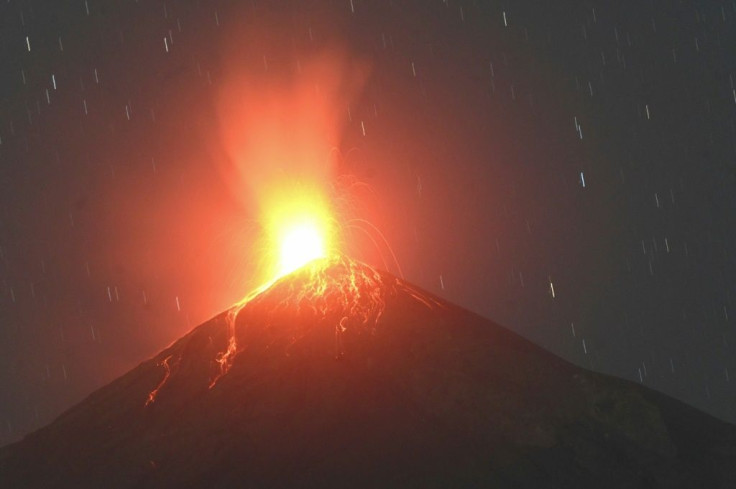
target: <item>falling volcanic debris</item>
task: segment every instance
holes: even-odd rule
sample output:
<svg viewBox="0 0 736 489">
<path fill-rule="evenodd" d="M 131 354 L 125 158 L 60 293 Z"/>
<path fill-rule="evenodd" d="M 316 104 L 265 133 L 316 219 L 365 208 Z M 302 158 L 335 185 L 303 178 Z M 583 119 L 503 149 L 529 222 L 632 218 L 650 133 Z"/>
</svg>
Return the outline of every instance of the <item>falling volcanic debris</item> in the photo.
<svg viewBox="0 0 736 489">
<path fill-rule="evenodd" d="M 341 256 L 314 261 L 198 327 L 157 355 L 95 393 L 46 427 L 0 451 L 0 478 L 5 487 L 212 488 L 243 487 L 575 487 L 735 487 L 736 428 L 644 387 L 577 368 L 490 321 L 441 300 L 397 278 Z"/>
</svg>

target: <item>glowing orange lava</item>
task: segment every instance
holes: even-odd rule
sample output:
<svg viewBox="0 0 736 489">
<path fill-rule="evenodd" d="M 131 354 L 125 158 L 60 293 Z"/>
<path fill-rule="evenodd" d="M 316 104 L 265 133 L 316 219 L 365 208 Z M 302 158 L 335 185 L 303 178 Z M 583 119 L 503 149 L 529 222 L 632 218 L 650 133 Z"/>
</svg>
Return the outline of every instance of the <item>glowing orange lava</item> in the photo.
<svg viewBox="0 0 736 489">
<path fill-rule="evenodd" d="M 350 326 L 372 330 L 381 318 L 385 307 L 385 296 L 391 289 L 383 280 L 380 273 L 372 268 L 339 254 L 334 254 L 326 258 L 313 260 L 287 277 L 257 291 L 234 307 L 228 314 L 229 340 L 227 349 L 217 356 L 218 371 L 210 384 L 210 388 L 214 387 L 220 378 L 227 374 L 239 351 L 236 327 L 236 322 L 240 313 L 257 311 L 265 306 L 264 296 L 269 295 L 279 299 L 275 304 L 269 303 L 267 313 L 272 314 L 281 311 L 292 310 L 296 319 L 307 310 L 324 322 L 330 320 L 335 322 L 326 327 L 334 327 L 335 339 L 335 358 L 342 357 L 342 336 Z M 295 340 L 305 333 L 297 319 L 287 330 L 280 332 L 284 336 Z"/>
<path fill-rule="evenodd" d="M 408 284 L 340 254 L 334 253 L 326 258 L 316 259 L 289 274 L 259 288 L 229 310 L 226 317 L 227 345 L 211 359 L 212 374 L 208 388 L 213 389 L 222 378 L 228 374 L 237 358 L 261 339 L 268 337 L 268 349 L 277 343 L 286 346 L 286 350 L 312 331 L 322 331 L 334 337 L 334 356 L 339 359 L 345 354 L 344 335 L 374 335 L 384 313 L 387 299 L 399 293 L 431 309 L 443 306 L 439 302 Z M 165 369 L 163 378 L 149 396 L 145 406 L 153 403 L 162 387 L 176 372 L 181 356 L 170 366 L 171 355 L 159 363 Z"/>
<path fill-rule="evenodd" d="M 159 365 L 164 367 L 165 371 L 164 376 L 157 386 L 150 392 L 144 406 L 148 406 L 154 402 L 161 388 L 166 383 L 169 378 L 171 373 L 171 369 L 169 363 L 173 355 L 170 355 L 160 362 L 159 361 Z"/>
</svg>

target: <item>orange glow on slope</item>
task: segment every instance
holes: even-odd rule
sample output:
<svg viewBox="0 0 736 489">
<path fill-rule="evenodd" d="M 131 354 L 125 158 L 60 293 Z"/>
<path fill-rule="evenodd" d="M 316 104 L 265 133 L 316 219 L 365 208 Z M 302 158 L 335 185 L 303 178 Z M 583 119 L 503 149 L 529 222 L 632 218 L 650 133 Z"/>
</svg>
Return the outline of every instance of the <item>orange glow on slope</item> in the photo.
<svg viewBox="0 0 736 489">
<path fill-rule="evenodd" d="M 264 198 L 265 205 L 262 218 L 265 243 L 261 261 L 268 263 L 269 273 L 262 285 L 250 293 L 228 312 L 228 347 L 214 358 L 219 370 L 208 387 L 212 388 L 220 378 L 228 372 L 238 352 L 238 345 L 235 327 L 236 318 L 242 310 L 281 278 L 304 267 L 311 269 L 324 265 L 316 265 L 317 260 L 334 260 L 339 254 L 337 247 L 337 225 L 326 199 L 318 190 L 309 191 L 304 186 L 287 191 L 273 192 Z M 284 184 L 281 189 L 287 189 L 288 185 Z"/>
<path fill-rule="evenodd" d="M 289 347 L 314 330 L 326 332 L 321 338 L 334 337 L 334 358 L 339 359 L 345 355 L 349 337 L 359 335 L 374 335 L 386 308 L 387 299 L 399 293 L 412 298 L 430 310 L 443 305 L 404 282 L 381 273 L 369 266 L 339 254 L 334 254 L 326 258 L 313 260 L 292 273 L 254 291 L 228 311 L 226 316 L 227 344 L 211 359 L 209 389 L 214 388 L 230 371 L 240 354 L 246 354 L 259 344 L 268 349 L 277 349 L 279 345 Z M 165 369 L 163 378 L 149 395 L 145 405 L 154 403 L 162 387 L 174 376 L 178 374 L 185 348 L 180 350 L 173 362 L 170 355 L 158 364 Z M 268 337 L 266 345 L 261 341 Z"/>
<path fill-rule="evenodd" d="M 236 326 L 239 316 L 266 312 L 268 316 L 290 310 L 295 313 L 295 319 L 304 314 L 312 314 L 325 323 L 329 320 L 335 320 L 334 324 L 324 324 L 330 328 L 334 328 L 335 340 L 335 358 L 342 357 L 342 336 L 347 330 L 358 328 L 372 331 L 382 316 L 385 306 L 385 295 L 392 287 L 384 283 L 380 273 L 367 265 L 361 264 L 342 255 L 335 254 L 327 258 L 314 260 L 286 277 L 256 291 L 228 312 L 229 339 L 227 349 L 217 355 L 216 362 L 219 369 L 208 387 L 213 388 L 221 378 L 227 374 L 240 351 L 238 339 L 239 332 Z M 299 321 L 290 321 L 290 328 L 279 333 L 295 342 L 304 332 Z M 276 304 L 268 302 L 268 296 L 275 296 L 279 299 Z"/>
</svg>

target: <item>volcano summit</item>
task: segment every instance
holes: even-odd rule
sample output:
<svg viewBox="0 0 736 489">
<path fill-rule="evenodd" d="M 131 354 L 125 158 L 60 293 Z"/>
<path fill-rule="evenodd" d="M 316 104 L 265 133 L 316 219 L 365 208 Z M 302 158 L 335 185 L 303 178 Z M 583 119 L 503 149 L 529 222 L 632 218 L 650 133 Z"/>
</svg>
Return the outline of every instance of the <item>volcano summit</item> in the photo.
<svg viewBox="0 0 736 489">
<path fill-rule="evenodd" d="M 645 387 L 577 368 L 498 325 L 437 298 L 397 278 L 345 258 L 317 260 L 198 327 L 154 357 L 93 394 L 49 425 L 0 451 L 0 481 L 3 487 L 55 488 L 411 487 L 573 488 L 608 487 L 736 487 L 736 428 Z"/>
</svg>

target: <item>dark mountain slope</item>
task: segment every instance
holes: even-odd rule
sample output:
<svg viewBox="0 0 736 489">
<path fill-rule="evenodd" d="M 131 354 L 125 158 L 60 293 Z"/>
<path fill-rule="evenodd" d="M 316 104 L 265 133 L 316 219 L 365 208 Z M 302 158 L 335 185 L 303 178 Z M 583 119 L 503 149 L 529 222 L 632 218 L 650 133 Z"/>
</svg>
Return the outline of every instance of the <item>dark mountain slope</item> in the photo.
<svg viewBox="0 0 736 489">
<path fill-rule="evenodd" d="M 145 488 L 290 487 L 564 487 L 736 487 L 736 428 L 646 388 L 577 368 L 492 322 L 436 298 L 400 280 L 346 259 L 319 262 L 284 278 L 260 294 L 194 329 L 161 353 L 95 393 L 48 426 L 0 451 L 0 478 L 3 487 Z"/>
</svg>

